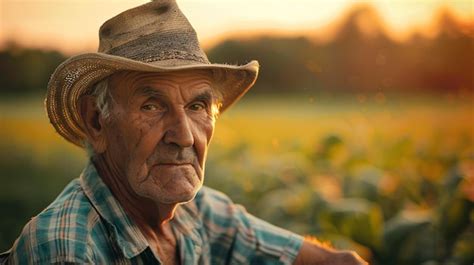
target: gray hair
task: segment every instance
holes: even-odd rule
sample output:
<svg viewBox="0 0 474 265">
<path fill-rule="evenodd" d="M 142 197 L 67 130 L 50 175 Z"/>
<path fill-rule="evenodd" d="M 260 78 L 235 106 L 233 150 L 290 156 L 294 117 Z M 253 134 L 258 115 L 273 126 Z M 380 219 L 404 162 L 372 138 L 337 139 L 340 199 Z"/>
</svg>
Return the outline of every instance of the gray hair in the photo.
<svg viewBox="0 0 474 265">
<path fill-rule="evenodd" d="M 92 91 L 91 95 L 95 97 L 96 99 L 96 105 L 102 116 L 107 120 L 110 116 L 110 102 L 112 98 L 111 93 L 110 94 L 108 83 L 109 85 L 109 80 L 110 79 L 106 78 L 97 83 L 92 89 Z"/>
<path fill-rule="evenodd" d="M 100 115 L 106 119 L 110 118 L 110 105 L 112 98 L 109 87 L 109 79 L 105 78 L 94 85 L 91 89 L 90 95 L 94 96 L 96 101 L 96 106 L 100 113 Z M 88 157 L 91 158 L 95 155 L 94 147 L 84 138 L 83 145 Z"/>
</svg>

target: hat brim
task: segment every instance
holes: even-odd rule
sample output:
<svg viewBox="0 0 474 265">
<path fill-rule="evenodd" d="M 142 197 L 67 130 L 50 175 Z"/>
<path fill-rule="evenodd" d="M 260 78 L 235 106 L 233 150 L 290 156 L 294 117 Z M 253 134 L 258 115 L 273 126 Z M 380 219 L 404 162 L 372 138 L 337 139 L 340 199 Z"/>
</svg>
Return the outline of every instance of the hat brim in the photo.
<svg viewBox="0 0 474 265">
<path fill-rule="evenodd" d="M 47 113 L 51 123 L 59 134 L 72 143 L 83 148 L 85 136 L 82 121 L 80 117 L 78 104 L 81 96 L 88 92 L 90 87 L 101 80 L 119 71 L 125 71 L 154 72 L 158 73 L 197 69 L 212 70 L 214 87 L 219 90 L 222 96 L 222 104 L 220 109 L 221 113 L 240 99 L 254 84 L 258 75 L 259 65 L 256 60 L 244 65 L 210 64 L 197 63 L 193 61 L 177 60 L 168 60 L 147 63 L 126 58 L 102 53 L 87 53 L 72 57 L 67 60 L 57 67 L 50 79 L 45 102 Z"/>
</svg>

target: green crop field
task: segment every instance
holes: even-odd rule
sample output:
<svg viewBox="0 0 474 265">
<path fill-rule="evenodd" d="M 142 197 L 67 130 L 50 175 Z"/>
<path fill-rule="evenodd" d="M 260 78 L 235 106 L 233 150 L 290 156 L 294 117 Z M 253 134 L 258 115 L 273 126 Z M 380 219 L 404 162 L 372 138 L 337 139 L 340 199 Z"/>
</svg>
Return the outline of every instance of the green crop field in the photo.
<svg viewBox="0 0 474 265">
<path fill-rule="evenodd" d="M 373 264 L 473 264 L 474 255 L 474 99 L 445 97 L 417 98 L 379 96 L 373 97 L 314 98 L 310 97 L 250 98 L 244 100 L 219 117 L 206 168 L 206 184 L 227 193 L 235 202 L 245 205 L 248 211 L 270 222 L 302 234 L 315 236 L 337 247 L 355 250 Z M 0 202 L 2 212 L 0 222 L 0 251 L 5 250 L 11 245 L 25 223 L 48 204 L 61 190 L 66 183 L 79 174 L 86 161 L 83 151 L 67 143 L 54 133 L 45 116 L 41 100 L 29 100 L 0 103 Z"/>
</svg>

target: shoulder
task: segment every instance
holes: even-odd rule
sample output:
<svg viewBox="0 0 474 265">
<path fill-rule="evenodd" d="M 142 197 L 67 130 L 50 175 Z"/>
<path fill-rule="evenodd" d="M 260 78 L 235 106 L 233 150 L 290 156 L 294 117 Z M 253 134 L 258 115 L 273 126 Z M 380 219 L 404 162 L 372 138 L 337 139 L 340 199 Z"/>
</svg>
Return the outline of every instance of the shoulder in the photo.
<svg viewBox="0 0 474 265">
<path fill-rule="evenodd" d="M 229 205 L 227 204 L 233 204 L 232 200 L 225 194 L 221 192 L 206 186 L 203 186 L 196 196 L 195 201 L 198 206 L 204 207 L 208 204 L 209 204 L 217 203 Z"/>
<path fill-rule="evenodd" d="M 233 235 L 239 224 L 245 216 L 246 211 L 242 206 L 233 203 L 233 202 L 228 196 L 221 192 L 205 186 L 203 186 L 196 196 L 194 202 L 196 206 L 204 227 L 211 238 L 215 237 L 228 236 Z"/>
<path fill-rule="evenodd" d="M 244 208 L 240 205 L 236 204 L 225 194 L 221 192 L 205 186 L 204 186 L 197 195 L 194 201 L 203 220 L 204 221 L 226 220 L 229 221 L 246 212 Z"/>
<path fill-rule="evenodd" d="M 39 214 L 31 219 L 23 229 L 21 234 L 14 244 L 9 258 L 13 263 L 28 264 L 64 262 L 83 263 L 87 263 L 88 243 L 92 229 L 99 220 L 99 216 L 92 206 L 83 192 L 78 179 L 74 179 L 55 200 L 44 210 Z"/>
<path fill-rule="evenodd" d="M 248 213 L 245 208 L 237 204 L 234 204 L 228 196 L 220 192 L 207 187 L 203 187 L 196 197 L 196 204 L 200 212 L 204 227 L 211 244 L 211 250 L 212 256 L 219 256 L 239 264 L 291 264 L 298 253 L 303 241 L 302 237 L 289 231 L 275 226 Z"/>
</svg>

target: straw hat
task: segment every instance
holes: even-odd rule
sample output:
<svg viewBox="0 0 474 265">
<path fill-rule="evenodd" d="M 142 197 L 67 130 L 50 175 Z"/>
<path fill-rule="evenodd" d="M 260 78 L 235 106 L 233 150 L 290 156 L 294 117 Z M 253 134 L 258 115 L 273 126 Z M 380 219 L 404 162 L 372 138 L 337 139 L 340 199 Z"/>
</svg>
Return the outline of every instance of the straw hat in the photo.
<svg viewBox="0 0 474 265">
<path fill-rule="evenodd" d="M 211 64 L 199 44 L 196 33 L 191 25 L 176 4 L 175 0 L 157 0 L 128 10 L 112 18 L 104 23 L 99 30 L 99 36 L 100 42 L 98 52 L 78 55 L 70 58 L 57 67 L 48 84 L 48 89 L 45 102 L 48 116 L 56 131 L 67 140 L 78 146 L 82 146 L 85 135 L 78 108 L 78 103 L 81 96 L 90 93 L 94 84 L 116 72 L 124 70 L 148 72 L 166 72 L 189 69 L 208 69 L 213 79 L 214 87 L 220 91 L 223 97 L 221 112 L 242 97 L 255 82 L 258 74 L 259 65 L 256 60 L 244 65 Z"/>
</svg>

